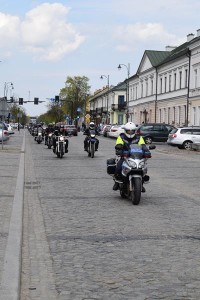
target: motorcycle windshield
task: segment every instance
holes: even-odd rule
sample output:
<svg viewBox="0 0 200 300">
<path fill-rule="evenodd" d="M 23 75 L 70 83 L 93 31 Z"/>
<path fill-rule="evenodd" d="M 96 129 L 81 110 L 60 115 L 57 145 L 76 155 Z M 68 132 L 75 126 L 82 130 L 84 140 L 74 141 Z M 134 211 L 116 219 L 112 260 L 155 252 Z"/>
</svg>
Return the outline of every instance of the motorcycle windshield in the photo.
<svg viewBox="0 0 200 300">
<path fill-rule="evenodd" d="M 142 145 L 135 144 L 131 144 L 133 145 L 130 145 L 129 154 L 131 158 L 138 159 L 142 159 L 144 156 L 144 152 L 142 148 Z"/>
</svg>

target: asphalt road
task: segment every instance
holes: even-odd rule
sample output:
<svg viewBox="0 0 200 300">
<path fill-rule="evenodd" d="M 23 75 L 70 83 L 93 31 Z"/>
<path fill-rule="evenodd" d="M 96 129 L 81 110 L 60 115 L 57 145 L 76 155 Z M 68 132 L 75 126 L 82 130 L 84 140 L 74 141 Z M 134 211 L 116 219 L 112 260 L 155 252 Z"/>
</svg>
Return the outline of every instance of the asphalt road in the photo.
<svg viewBox="0 0 200 300">
<path fill-rule="evenodd" d="M 137 206 L 133 206 L 131 201 L 121 198 L 118 191 L 112 191 L 113 180 L 106 172 L 106 160 L 114 155 L 115 139 L 99 137 L 100 142 L 99 151 L 95 153 L 94 159 L 87 157 L 87 153 L 83 151 L 83 141 L 84 137 L 81 132 L 78 137 L 70 137 L 69 142 L 69 153 L 65 155 L 63 159 L 58 158 L 43 144 L 38 145 L 27 131 L 26 137 L 24 209 L 24 230 L 22 270 L 22 287 L 21 300 L 30 299 L 41 299 L 84 300 L 88 299 L 109 300 L 136 300 L 151 299 L 183 300 L 200 299 L 200 222 L 199 218 L 200 212 L 200 152 L 189 152 L 158 143 L 156 149 L 152 151 L 152 157 L 148 162 L 148 173 L 150 177 L 150 183 L 146 185 L 146 193 L 142 194 L 141 203 Z"/>
</svg>

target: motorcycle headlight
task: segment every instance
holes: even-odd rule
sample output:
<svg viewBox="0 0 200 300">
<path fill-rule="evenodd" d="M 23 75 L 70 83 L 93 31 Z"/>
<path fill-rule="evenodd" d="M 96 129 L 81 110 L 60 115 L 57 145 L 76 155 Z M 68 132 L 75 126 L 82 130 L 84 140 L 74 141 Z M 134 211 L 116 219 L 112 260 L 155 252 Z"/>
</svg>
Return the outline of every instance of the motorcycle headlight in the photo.
<svg viewBox="0 0 200 300">
<path fill-rule="evenodd" d="M 40 132 L 37 134 L 41 136 L 43 134 Z"/>
<path fill-rule="evenodd" d="M 128 164 L 131 168 L 137 168 L 137 164 L 132 160 L 130 160 L 129 159 Z"/>
<path fill-rule="evenodd" d="M 91 134 L 91 137 L 94 138 L 95 136 L 95 134 Z"/>
<path fill-rule="evenodd" d="M 64 137 L 62 136 L 60 136 L 60 141 L 64 141 Z"/>
<path fill-rule="evenodd" d="M 138 167 L 142 169 L 142 167 L 143 169 L 145 165 L 144 161 L 142 161 L 140 162 Z"/>
<path fill-rule="evenodd" d="M 130 172 L 132 168 L 125 162 L 123 162 L 122 167 L 122 174 L 123 176 L 127 176 L 129 172 Z"/>
</svg>

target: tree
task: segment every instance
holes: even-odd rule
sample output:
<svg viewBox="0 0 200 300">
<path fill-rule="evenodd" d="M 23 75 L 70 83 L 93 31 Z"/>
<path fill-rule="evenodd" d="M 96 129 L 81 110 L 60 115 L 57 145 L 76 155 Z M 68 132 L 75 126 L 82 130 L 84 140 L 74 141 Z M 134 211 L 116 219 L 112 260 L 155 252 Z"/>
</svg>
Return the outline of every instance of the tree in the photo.
<svg viewBox="0 0 200 300">
<path fill-rule="evenodd" d="M 65 87 L 60 90 L 60 96 L 61 100 L 64 100 L 60 103 L 62 103 L 63 110 L 65 113 L 70 115 L 73 120 L 78 115 L 77 113 L 78 111 L 83 112 L 79 114 L 81 115 L 86 112 L 85 111 L 86 103 L 88 96 L 90 88 L 88 84 L 89 79 L 85 76 L 78 76 L 72 77 L 68 76 L 65 83 Z"/>
<path fill-rule="evenodd" d="M 25 112 L 24 108 L 21 107 L 15 103 L 10 107 L 10 112 L 12 116 L 12 119 L 16 122 L 18 122 L 18 118 L 19 114 L 21 115 L 20 119 L 20 123 L 23 125 L 25 125 L 27 123 L 28 119 L 28 118 Z"/>
</svg>

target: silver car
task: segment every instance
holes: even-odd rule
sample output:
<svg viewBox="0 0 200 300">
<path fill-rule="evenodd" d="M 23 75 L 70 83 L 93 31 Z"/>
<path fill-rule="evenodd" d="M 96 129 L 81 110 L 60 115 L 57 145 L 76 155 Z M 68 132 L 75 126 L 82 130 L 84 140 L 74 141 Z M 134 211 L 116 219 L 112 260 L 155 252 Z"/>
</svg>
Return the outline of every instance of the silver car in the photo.
<svg viewBox="0 0 200 300">
<path fill-rule="evenodd" d="M 175 128 L 169 133 L 167 143 L 169 145 L 176 146 L 180 149 L 183 149 L 190 150 L 191 148 L 192 143 L 200 143 L 200 126 L 198 127 L 193 126 L 189 127 Z"/>
</svg>

